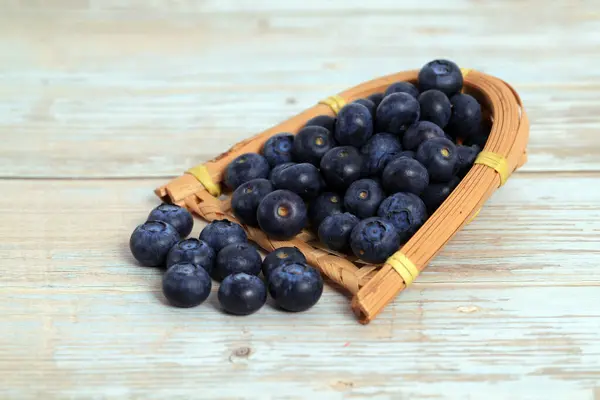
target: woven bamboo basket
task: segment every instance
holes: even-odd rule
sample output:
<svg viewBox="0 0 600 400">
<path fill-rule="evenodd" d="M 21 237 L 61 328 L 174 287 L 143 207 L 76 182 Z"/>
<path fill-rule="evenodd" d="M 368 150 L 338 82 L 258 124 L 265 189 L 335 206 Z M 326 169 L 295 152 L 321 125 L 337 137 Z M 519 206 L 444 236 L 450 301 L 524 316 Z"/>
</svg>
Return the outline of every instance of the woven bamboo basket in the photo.
<svg viewBox="0 0 600 400">
<path fill-rule="evenodd" d="M 491 124 L 491 133 L 483 150 L 478 157 L 474 165 L 455 190 L 409 241 L 382 265 L 366 264 L 351 257 L 329 251 L 321 245 L 315 235 L 306 230 L 290 241 L 280 241 L 272 240 L 258 228 L 242 225 L 251 239 L 267 252 L 281 247 L 295 246 L 305 254 L 309 263 L 318 269 L 352 298 L 351 306 L 359 321 L 364 324 L 369 323 L 402 291 L 410 285 L 418 275 L 460 229 L 476 217 L 481 207 L 496 190 L 503 185 L 512 173 L 527 161 L 526 148 L 529 135 L 529 122 L 517 92 L 505 82 L 495 77 L 473 70 L 463 70 L 464 82 L 463 92 L 470 94 L 480 102 L 485 117 Z M 335 115 L 344 104 L 385 90 L 390 84 L 400 81 L 417 82 L 418 70 L 411 70 L 382 77 L 363 83 L 324 100 L 292 118 L 234 146 L 224 153 L 209 161 L 194 167 L 154 191 L 164 201 L 182 206 L 208 221 L 226 218 L 238 222 L 232 212 L 229 198 L 231 193 L 222 193 L 221 185 L 225 169 L 232 160 L 241 154 L 260 151 L 269 137 L 281 132 L 289 132 L 294 134 L 302 128 L 307 120 L 318 115 Z"/>
</svg>

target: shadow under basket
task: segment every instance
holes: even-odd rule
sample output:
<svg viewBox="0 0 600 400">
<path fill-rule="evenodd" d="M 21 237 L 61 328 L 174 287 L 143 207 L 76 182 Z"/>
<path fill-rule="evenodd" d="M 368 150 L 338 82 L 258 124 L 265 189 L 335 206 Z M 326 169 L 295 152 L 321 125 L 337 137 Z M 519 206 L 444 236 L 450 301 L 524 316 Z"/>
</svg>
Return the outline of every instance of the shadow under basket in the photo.
<svg viewBox="0 0 600 400">
<path fill-rule="evenodd" d="M 464 78 L 463 92 L 470 94 L 480 102 L 484 115 L 491 124 L 491 134 L 474 165 L 453 192 L 412 238 L 382 265 L 367 264 L 345 255 L 332 252 L 323 247 L 312 233 L 306 230 L 290 241 L 280 241 L 272 240 L 258 228 L 243 225 L 250 239 L 267 251 L 288 246 L 296 246 L 305 254 L 309 263 L 318 269 L 352 298 L 351 306 L 359 321 L 365 324 L 372 320 L 402 291 L 409 286 L 418 275 L 458 231 L 475 217 L 484 203 L 503 184 L 514 171 L 526 162 L 526 147 L 529 135 L 529 123 L 520 98 L 513 88 L 498 78 L 473 70 L 462 70 Z M 417 82 L 418 70 L 412 70 L 386 76 L 369 81 L 330 97 L 286 121 L 234 146 L 228 151 L 210 161 L 192 168 L 155 191 L 162 200 L 182 206 L 208 221 L 226 218 L 239 223 L 232 212 L 228 193 L 222 194 L 221 189 L 224 172 L 231 161 L 241 154 L 261 151 L 264 144 L 271 136 L 281 132 L 296 133 L 303 127 L 306 121 L 318 115 L 335 115 L 345 104 L 372 94 L 382 92 L 391 84 L 400 81 Z"/>
</svg>

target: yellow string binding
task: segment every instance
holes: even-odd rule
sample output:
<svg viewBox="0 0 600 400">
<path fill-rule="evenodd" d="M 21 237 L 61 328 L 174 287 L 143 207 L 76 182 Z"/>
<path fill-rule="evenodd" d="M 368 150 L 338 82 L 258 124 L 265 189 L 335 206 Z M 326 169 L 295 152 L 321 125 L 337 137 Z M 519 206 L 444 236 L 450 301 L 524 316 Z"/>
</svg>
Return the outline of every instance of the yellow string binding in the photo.
<svg viewBox="0 0 600 400">
<path fill-rule="evenodd" d="M 481 151 L 477 157 L 474 163 L 484 165 L 489 167 L 495 170 L 499 174 L 501 183 L 500 182 L 500 186 L 504 185 L 510 175 L 507 160 L 503 157 L 495 153 L 487 151 Z"/>
<path fill-rule="evenodd" d="M 337 95 L 333 95 L 323 100 L 319 101 L 319 104 L 324 104 L 330 107 L 334 113 L 335 114 L 337 115 L 343 106 L 344 107 L 346 104 L 346 102 L 341 96 Z"/>
<path fill-rule="evenodd" d="M 186 173 L 193 175 L 206 189 L 212 196 L 217 197 L 221 196 L 221 190 L 220 186 L 214 183 L 206 166 L 202 164 L 195 166 L 186 171 Z"/>
<path fill-rule="evenodd" d="M 387 260 L 386 263 L 392 266 L 397 273 L 402 277 L 407 287 L 416 279 L 420 272 L 413 262 L 405 256 L 402 252 L 398 251 Z"/>
</svg>

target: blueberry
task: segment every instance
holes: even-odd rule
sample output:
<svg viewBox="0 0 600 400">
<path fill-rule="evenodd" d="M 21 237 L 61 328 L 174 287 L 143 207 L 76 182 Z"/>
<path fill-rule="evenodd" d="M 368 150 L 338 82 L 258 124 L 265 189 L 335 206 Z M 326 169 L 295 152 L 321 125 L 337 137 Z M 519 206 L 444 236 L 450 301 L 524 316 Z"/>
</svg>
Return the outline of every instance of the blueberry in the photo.
<svg viewBox="0 0 600 400">
<path fill-rule="evenodd" d="M 291 191 L 306 199 L 316 198 L 323 188 L 322 178 L 317 167 L 309 163 L 301 163 L 287 166 L 275 173 L 271 177 L 273 185 L 276 189 L 283 189 Z"/>
<path fill-rule="evenodd" d="M 399 92 L 391 94 L 385 97 L 377 108 L 376 117 L 378 128 L 383 131 L 399 135 L 405 132 L 408 128 L 419 120 L 420 112 L 420 107 L 418 101 L 412 96 L 406 93 Z"/>
<path fill-rule="evenodd" d="M 460 94 L 460 93 L 451 97 L 450 101 L 452 105 L 452 114 L 448 124 L 445 130 L 454 138 L 466 138 L 475 135 L 479 132 L 482 120 L 481 106 L 475 98 L 467 94 Z"/>
<path fill-rule="evenodd" d="M 224 179 L 226 184 L 230 189 L 234 190 L 244 183 L 254 179 L 262 178 L 266 178 L 269 176 L 270 168 L 268 161 L 262 155 L 255 153 L 247 153 L 237 157 L 227 166 Z"/>
<path fill-rule="evenodd" d="M 165 273 L 162 280 L 162 287 L 163 293 L 167 300 L 173 305 L 177 307 L 187 308 L 198 306 L 206 300 L 211 292 L 212 282 L 208 272 L 200 266 L 189 263 L 181 263 L 171 266 Z"/>
<path fill-rule="evenodd" d="M 477 133 L 473 135 L 466 138 L 465 137 L 464 143 L 465 145 L 470 146 L 476 145 L 483 149 L 485 146 L 489 137 L 489 133 L 482 129 L 480 129 Z"/>
<path fill-rule="evenodd" d="M 350 248 L 349 243 L 350 235 L 355 226 L 360 222 L 360 219 L 351 213 L 345 213 L 328 216 L 319 226 L 318 233 L 319 240 L 330 249 L 339 252 L 347 252 Z"/>
<path fill-rule="evenodd" d="M 461 181 L 456 177 L 448 182 L 444 183 L 434 183 L 429 185 L 424 191 L 421 196 L 429 214 L 433 214 L 446 199 Z"/>
<path fill-rule="evenodd" d="M 406 150 L 399 153 L 396 158 L 400 157 L 404 157 L 413 158 L 413 160 L 416 156 L 415 152 L 413 151 Z"/>
<path fill-rule="evenodd" d="M 297 163 L 291 162 L 288 163 L 280 164 L 274 167 L 271 171 L 269 175 L 269 180 L 272 181 L 274 176 L 278 175 L 283 169 L 287 168 L 292 165 L 294 165 Z"/>
<path fill-rule="evenodd" d="M 321 297 L 323 290 L 323 279 L 316 269 L 305 264 L 297 263 L 283 265 L 278 267 L 271 273 L 268 285 L 268 291 L 278 307 L 284 310 L 292 312 L 300 312 L 308 310 L 316 304 Z"/>
<path fill-rule="evenodd" d="M 380 104 L 384 97 L 384 93 L 375 93 L 371 95 L 366 98 L 370 100 L 375 104 L 376 107 Z"/>
<path fill-rule="evenodd" d="M 341 146 L 331 150 L 321 159 L 321 172 L 329 188 L 341 192 L 345 191 L 350 184 L 361 177 L 363 173 L 363 158 L 360 154 L 357 149 L 351 146 Z"/>
<path fill-rule="evenodd" d="M 321 115 L 314 117 L 306 122 L 305 127 L 310 126 L 318 126 L 326 128 L 329 132 L 333 133 L 335 124 L 336 118 L 326 115 Z"/>
<path fill-rule="evenodd" d="M 338 214 L 343 212 L 343 199 L 338 194 L 331 192 L 325 192 L 311 202 L 308 208 L 308 218 L 312 226 L 317 229 L 325 218 L 334 214 Z"/>
<path fill-rule="evenodd" d="M 417 196 L 411 193 L 396 193 L 383 201 L 378 210 L 378 216 L 390 222 L 395 228 L 401 243 L 405 243 L 424 224 L 428 217 L 426 207 L 422 200 Z"/>
<path fill-rule="evenodd" d="M 336 146 L 336 144 L 332 134 L 326 128 L 319 126 L 307 126 L 300 130 L 296 135 L 293 145 L 293 152 L 294 160 L 299 163 L 310 163 L 316 166 L 318 166 L 323 155 L 332 148 Z"/>
<path fill-rule="evenodd" d="M 426 167 L 431 181 L 436 182 L 448 182 L 454 176 L 456 164 L 458 159 L 457 154 L 456 147 L 453 142 L 445 138 L 432 138 L 422 143 L 417 150 L 416 158 L 422 165 Z"/>
<path fill-rule="evenodd" d="M 294 247 L 283 247 L 273 251 L 267 255 L 263 261 L 262 266 L 262 271 L 264 276 L 268 280 L 271 273 L 274 269 L 282 265 L 293 263 L 306 263 L 307 261 L 305 256 L 298 248 Z"/>
<path fill-rule="evenodd" d="M 455 167 L 458 176 L 463 177 L 466 175 L 473 165 L 475 160 L 482 149 L 477 144 L 469 146 L 460 145 L 456 146 L 457 157 L 457 161 Z"/>
<path fill-rule="evenodd" d="M 360 150 L 361 153 L 364 159 L 364 173 L 371 176 L 378 175 L 382 172 L 387 163 L 397 156 L 402 151 L 402 147 L 397 136 L 387 133 L 378 133 L 371 138 Z"/>
<path fill-rule="evenodd" d="M 424 92 L 418 97 L 421 113 L 421 120 L 433 122 L 441 128 L 444 128 L 448 123 L 450 119 L 452 110 L 450 101 L 444 93 L 438 90 L 432 89 Z"/>
<path fill-rule="evenodd" d="M 266 287 L 263 281 L 257 276 L 244 273 L 236 273 L 226 277 L 221 284 L 218 291 L 218 299 L 223 310 L 230 314 L 237 315 L 249 315 L 259 310 L 266 302 L 267 294 Z"/>
<path fill-rule="evenodd" d="M 445 133 L 440 127 L 433 123 L 428 121 L 420 121 L 409 128 L 403 137 L 403 147 L 407 150 L 416 151 L 421 143 L 429 139 L 436 137 L 445 137 Z"/>
<path fill-rule="evenodd" d="M 226 219 L 217 220 L 210 223 L 204 228 L 200 234 L 199 239 L 205 242 L 217 253 L 227 245 L 235 243 L 245 243 L 248 239 L 247 234 L 241 226 Z"/>
<path fill-rule="evenodd" d="M 419 195 L 425 189 L 429 183 L 429 175 L 427 169 L 420 163 L 414 159 L 406 157 L 397 157 L 388 164 L 384 170 L 382 176 L 382 181 L 384 189 L 389 193 L 408 192 Z"/>
<path fill-rule="evenodd" d="M 257 216 L 260 228 L 269 236 L 273 239 L 278 240 L 287 240 L 291 239 L 299 233 L 307 226 L 307 211 L 306 206 L 301 197 L 291 191 L 283 190 L 276 190 L 266 196 L 260 204 L 257 212 Z"/>
<path fill-rule="evenodd" d="M 353 103 L 361 104 L 366 107 L 371 115 L 372 119 L 376 118 L 375 117 L 376 107 L 375 103 L 371 100 L 366 98 L 362 98 L 355 100 Z"/>
<path fill-rule="evenodd" d="M 291 133 L 280 133 L 269 138 L 263 146 L 263 155 L 267 160 L 271 167 L 289 162 L 292 162 L 292 149 L 294 137 Z"/>
<path fill-rule="evenodd" d="M 439 59 L 437 60 L 433 60 L 422 67 L 418 75 L 418 79 L 419 89 L 423 92 L 432 89 L 440 90 L 449 97 L 457 93 L 462 89 L 463 83 L 463 76 L 458 66 L 454 62 L 447 60 Z"/>
<path fill-rule="evenodd" d="M 384 94 L 384 98 L 389 95 L 395 93 L 406 93 L 410 95 L 416 99 L 419 95 L 419 90 L 412 83 L 408 82 L 400 81 L 402 82 L 397 82 L 390 85 L 387 89 Z"/>
<path fill-rule="evenodd" d="M 223 248 L 217 255 L 215 264 L 215 268 L 212 275 L 216 280 L 221 281 L 228 276 L 237 273 L 245 273 L 253 275 L 258 275 L 261 270 L 262 260 L 260 255 L 255 247 L 248 243 L 234 243 Z"/>
<path fill-rule="evenodd" d="M 168 223 L 176 229 L 181 237 L 186 237 L 191 233 L 193 226 L 193 218 L 190 212 L 185 208 L 170 204 L 162 204 L 151 211 L 147 219 L 149 221 L 156 220 Z"/>
<path fill-rule="evenodd" d="M 189 238 L 180 241 L 172 247 L 168 254 L 166 261 L 166 267 L 168 268 L 176 264 L 183 263 L 189 263 L 201 266 L 209 273 L 213 270 L 216 254 L 214 250 L 205 242 L 195 238 Z"/>
<path fill-rule="evenodd" d="M 148 221 L 143 224 L 136 227 L 131 236 L 129 244 L 131 253 L 138 262 L 144 266 L 153 267 L 163 266 L 169 251 L 180 239 L 180 235 L 173 226 L 163 221 Z"/>
<path fill-rule="evenodd" d="M 358 223 L 352 231 L 350 238 L 350 245 L 353 252 L 356 256 L 365 261 L 371 263 L 383 263 L 400 248 L 400 238 L 393 225 L 389 222 L 381 218 L 373 217 L 365 219 Z"/>
<path fill-rule="evenodd" d="M 337 117 L 334 134 L 337 142 L 342 145 L 347 145 L 359 147 L 366 143 L 373 134 L 373 119 L 368 108 L 361 104 L 357 103 L 349 103 L 340 110 Z"/>
<path fill-rule="evenodd" d="M 384 192 L 379 183 L 371 179 L 362 179 L 352 183 L 345 194 L 344 201 L 344 205 L 345 209 L 359 218 L 364 219 L 370 217 L 375 216 L 380 203 L 384 200 L 385 196 Z"/>
<path fill-rule="evenodd" d="M 234 214 L 241 223 L 253 226 L 258 226 L 256 215 L 257 207 L 265 196 L 275 190 L 270 180 L 260 178 L 252 180 L 241 185 L 234 191 L 231 197 L 231 206 Z"/>
</svg>

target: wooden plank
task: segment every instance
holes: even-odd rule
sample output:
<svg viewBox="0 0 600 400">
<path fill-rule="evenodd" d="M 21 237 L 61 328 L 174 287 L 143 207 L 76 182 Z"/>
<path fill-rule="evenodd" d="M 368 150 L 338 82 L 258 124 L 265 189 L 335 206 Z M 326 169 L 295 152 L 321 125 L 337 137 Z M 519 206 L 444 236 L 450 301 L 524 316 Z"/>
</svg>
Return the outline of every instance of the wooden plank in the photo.
<svg viewBox="0 0 600 400">
<path fill-rule="evenodd" d="M 600 350 L 597 339 L 600 293 L 597 270 L 600 261 L 598 221 L 600 196 L 598 175 L 555 177 L 516 175 L 495 195 L 476 220 L 460 234 L 410 288 L 371 325 L 361 327 L 350 313 L 349 300 L 328 286 L 321 302 L 310 313 L 284 314 L 268 306 L 255 315 L 240 319 L 217 312 L 214 293 L 208 303 L 191 310 L 174 309 L 162 303 L 159 271 L 136 266 L 127 249 L 128 234 L 157 202 L 151 192 L 162 180 L 116 181 L 2 181 L 5 195 L 0 198 L 0 272 L 4 284 L 0 296 L 0 323 L 9 329 L 0 339 L 0 370 L 5 382 L 0 389 L 1 398 L 89 398 L 98 396 L 128 398 L 198 397 L 203 398 L 300 398 L 339 399 L 351 396 L 381 398 L 468 398 L 474 393 L 489 393 L 492 400 L 518 396 L 549 399 L 590 399 L 600 377 Z M 197 223 L 193 235 L 198 234 L 202 224 Z"/>
<path fill-rule="evenodd" d="M 600 64 L 600 26 L 586 3 L 567 9 L 569 2 L 529 3 L 515 12 L 515 2 L 484 3 L 431 1 L 427 7 L 428 18 L 419 18 L 420 8 L 393 1 L 365 2 L 286 2 L 275 6 L 272 1 L 244 2 L 219 1 L 145 2 L 119 0 L 97 3 L 72 1 L 44 2 L 11 2 L 0 9 L 0 47 L 0 132 L 4 133 L 0 154 L 0 177 L 100 177 L 173 176 L 193 165 L 216 156 L 236 142 L 288 118 L 326 96 L 373 77 L 419 66 L 434 57 L 450 57 L 464 65 L 497 75 L 512 83 L 523 97 L 532 119 L 531 157 L 525 171 L 598 171 L 599 144 L 595 138 L 600 122 L 596 111 L 599 106 L 600 71 L 592 66 Z M 530 24 L 530 12 L 534 7 L 541 20 Z"/>
</svg>

